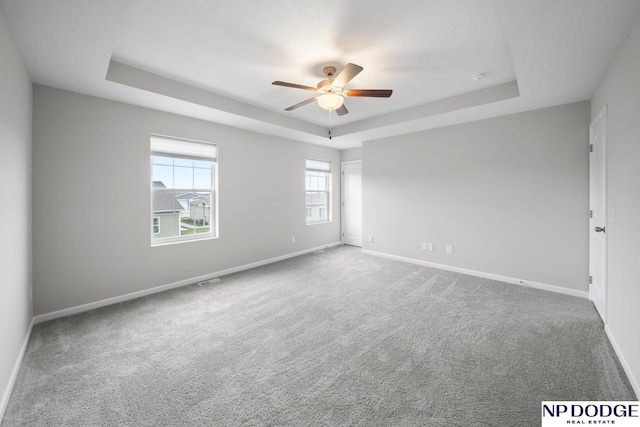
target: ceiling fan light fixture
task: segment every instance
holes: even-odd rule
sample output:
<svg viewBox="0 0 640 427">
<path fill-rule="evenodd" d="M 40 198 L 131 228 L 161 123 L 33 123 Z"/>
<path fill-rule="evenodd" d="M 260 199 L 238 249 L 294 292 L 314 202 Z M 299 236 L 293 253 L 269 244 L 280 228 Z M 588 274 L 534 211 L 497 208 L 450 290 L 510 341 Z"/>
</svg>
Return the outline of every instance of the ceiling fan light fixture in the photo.
<svg viewBox="0 0 640 427">
<path fill-rule="evenodd" d="M 284 109 L 287 111 L 291 111 L 317 100 L 319 106 L 323 109 L 330 111 L 336 111 L 339 117 L 349 113 L 344 104 L 344 96 L 357 97 L 366 97 L 389 98 L 393 91 L 389 89 L 380 90 L 378 89 L 345 89 L 346 85 L 359 73 L 363 70 L 363 67 L 349 62 L 335 78 L 335 67 L 329 66 L 324 68 L 327 79 L 321 81 L 314 87 L 280 81 L 276 81 L 272 82 L 273 85 L 282 86 L 315 92 L 315 96 Z"/>
<path fill-rule="evenodd" d="M 322 95 L 317 98 L 318 105 L 322 108 L 326 110 L 331 111 L 335 110 L 339 108 L 343 105 L 344 101 L 343 97 L 339 95 L 331 93 L 327 93 Z"/>
</svg>

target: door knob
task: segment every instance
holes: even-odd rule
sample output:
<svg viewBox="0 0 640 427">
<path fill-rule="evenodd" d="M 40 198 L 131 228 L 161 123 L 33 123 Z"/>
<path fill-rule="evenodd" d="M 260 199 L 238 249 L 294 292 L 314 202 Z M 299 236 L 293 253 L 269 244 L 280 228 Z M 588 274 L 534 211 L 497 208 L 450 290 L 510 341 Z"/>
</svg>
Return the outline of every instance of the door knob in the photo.
<svg viewBox="0 0 640 427">
<path fill-rule="evenodd" d="M 606 233 L 605 231 L 605 227 L 595 227 L 595 232 L 601 232 Z"/>
</svg>

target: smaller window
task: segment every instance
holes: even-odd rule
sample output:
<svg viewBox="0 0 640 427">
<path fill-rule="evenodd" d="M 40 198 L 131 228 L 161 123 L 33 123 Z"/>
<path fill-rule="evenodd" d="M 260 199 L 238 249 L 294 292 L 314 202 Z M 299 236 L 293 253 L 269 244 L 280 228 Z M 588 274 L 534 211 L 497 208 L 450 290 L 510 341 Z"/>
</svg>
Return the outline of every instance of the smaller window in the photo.
<svg viewBox="0 0 640 427">
<path fill-rule="evenodd" d="M 153 234 L 159 234 L 160 232 L 160 218 L 158 217 L 153 217 Z"/>
<path fill-rule="evenodd" d="M 314 160 L 306 159 L 306 166 L 305 184 L 306 192 L 306 224 L 312 224 L 331 221 L 330 214 L 331 163 L 326 161 Z"/>
</svg>

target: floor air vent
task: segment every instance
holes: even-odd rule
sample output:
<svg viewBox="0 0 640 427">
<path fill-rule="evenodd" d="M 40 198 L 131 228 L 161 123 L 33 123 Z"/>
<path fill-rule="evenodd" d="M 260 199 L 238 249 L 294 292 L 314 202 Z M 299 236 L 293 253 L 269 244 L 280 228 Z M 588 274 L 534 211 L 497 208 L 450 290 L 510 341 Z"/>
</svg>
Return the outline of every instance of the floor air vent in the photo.
<svg viewBox="0 0 640 427">
<path fill-rule="evenodd" d="M 215 283 L 219 283 L 221 280 L 218 278 L 211 278 L 213 279 L 208 279 L 204 281 L 198 282 L 198 285 L 203 286 Z"/>
</svg>

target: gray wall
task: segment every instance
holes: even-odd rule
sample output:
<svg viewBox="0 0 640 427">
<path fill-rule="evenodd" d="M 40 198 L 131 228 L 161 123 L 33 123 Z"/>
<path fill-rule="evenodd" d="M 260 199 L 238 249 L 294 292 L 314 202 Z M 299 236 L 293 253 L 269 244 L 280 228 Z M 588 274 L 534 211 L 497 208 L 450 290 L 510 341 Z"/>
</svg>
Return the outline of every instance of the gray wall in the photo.
<svg viewBox="0 0 640 427">
<path fill-rule="evenodd" d="M 593 97 L 591 114 L 594 119 L 604 106 L 608 105 L 607 128 L 607 152 L 608 204 L 609 212 L 614 214 L 613 220 L 607 223 L 608 248 L 608 282 L 607 321 L 610 334 L 618 346 L 635 378 L 636 392 L 640 378 L 640 279 L 638 273 L 640 230 L 639 214 L 640 210 L 640 82 L 638 78 L 640 67 L 640 20 L 635 26 L 625 44 L 621 49 Z"/>
<path fill-rule="evenodd" d="M 363 236 L 373 235 L 373 243 L 365 240 L 363 248 L 367 250 L 582 291 L 588 291 L 588 135 L 590 108 L 588 101 L 363 143 Z M 434 252 L 421 251 L 421 242 L 434 243 Z M 454 255 L 445 254 L 445 245 L 454 245 Z"/>
<path fill-rule="evenodd" d="M 354 148 L 341 150 L 341 161 L 344 162 L 349 161 L 362 160 L 362 147 L 356 147 L 358 148 Z"/>
<path fill-rule="evenodd" d="M 34 244 L 34 310 L 36 315 L 47 313 L 180 281 L 340 241 L 339 189 L 340 152 L 335 149 L 290 141 L 142 108 L 36 85 L 34 91 L 33 163 L 34 167 L 33 228 L 37 238 Z M 215 142 L 219 151 L 219 239 L 150 247 L 149 133 L 151 133 Z M 305 226 L 305 161 L 307 157 L 332 161 L 333 173 L 333 223 Z"/>
<path fill-rule="evenodd" d="M 32 316 L 32 303 L 29 295 L 31 284 L 31 153 L 32 85 L 14 42 L 4 15 L 0 12 L 0 158 L 2 162 L 0 169 L 0 182 L 2 183 L 3 207 L 0 211 L 0 251 L 2 255 L 0 271 L 0 421 L 8 396 L 6 396 L 13 369 L 28 331 Z"/>
</svg>

